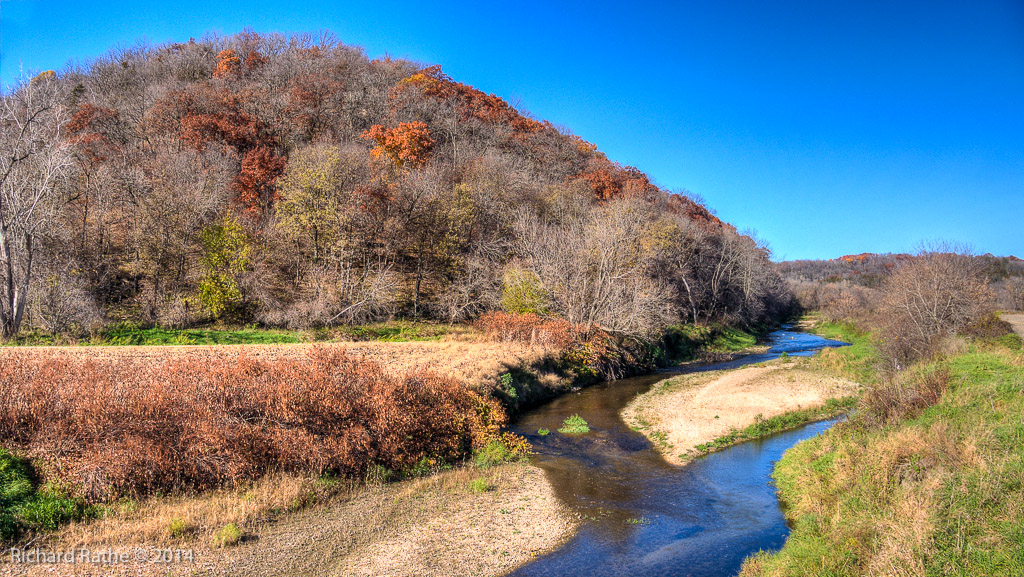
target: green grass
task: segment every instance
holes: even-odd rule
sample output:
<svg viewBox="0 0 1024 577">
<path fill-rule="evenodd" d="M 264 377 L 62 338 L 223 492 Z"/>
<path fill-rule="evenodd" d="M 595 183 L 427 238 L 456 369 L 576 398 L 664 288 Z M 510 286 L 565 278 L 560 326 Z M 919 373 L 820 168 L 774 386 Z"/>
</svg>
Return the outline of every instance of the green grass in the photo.
<svg viewBox="0 0 1024 577">
<path fill-rule="evenodd" d="M 736 328 L 725 326 L 717 326 L 714 331 L 714 335 L 710 344 L 710 348 L 715 351 L 724 352 L 737 352 L 746 349 L 755 345 L 757 340 L 756 336 Z"/>
<path fill-rule="evenodd" d="M 591 432 L 588 423 L 581 417 L 577 414 L 575 414 L 566 418 L 563 423 L 563 426 L 558 429 L 558 432 L 564 434 L 585 434 Z"/>
<path fill-rule="evenodd" d="M 818 407 L 793 411 L 788 412 L 765 419 L 758 416 L 754 423 L 742 429 L 735 429 L 726 434 L 707 443 L 696 445 L 696 455 L 681 455 L 680 458 L 687 458 L 704 455 L 746 441 L 766 437 L 773 434 L 792 429 L 808 423 L 833 418 L 849 411 L 856 406 L 858 398 L 854 396 L 835 399 L 828 399 L 824 405 Z"/>
<path fill-rule="evenodd" d="M 96 344 L 107 345 L 134 345 L 138 346 L 167 345 L 223 345 L 246 344 L 291 344 L 304 342 L 302 332 L 249 328 L 237 330 L 213 329 L 189 329 L 181 330 L 156 328 L 142 329 L 130 327 L 120 327 L 103 331 L 102 336 Z"/>
<path fill-rule="evenodd" d="M 468 490 L 472 493 L 485 493 L 493 490 L 496 488 L 485 478 L 473 478 L 468 484 Z"/>
<path fill-rule="evenodd" d="M 350 340 L 396 342 L 423 341 L 435 341 L 449 335 L 464 334 L 470 334 L 475 330 L 467 325 L 452 325 L 399 320 L 349 327 L 338 327 L 325 331 L 327 340 Z"/>
<path fill-rule="evenodd" d="M 234 523 L 229 523 L 214 533 L 213 538 L 214 545 L 221 547 L 228 547 L 233 546 L 239 543 L 243 537 L 243 533 L 239 527 Z"/>
<path fill-rule="evenodd" d="M 192 531 L 192 527 L 182 519 L 172 519 L 168 524 L 166 528 L 166 532 L 169 537 L 176 539 L 181 538 Z"/>
<path fill-rule="evenodd" d="M 28 460 L 17 456 L 4 449 L 0 449 L 0 541 L 7 543 L 12 542 L 29 532 L 54 530 L 67 522 L 94 515 L 94 511 L 78 499 L 64 495 L 59 491 L 49 487 L 41 487 L 37 484 L 32 466 Z"/>
<path fill-rule="evenodd" d="M 760 554 L 746 563 L 743 575 L 785 576 L 808 575 L 856 576 L 868 573 L 870 568 L 884 567 L 886 574 L 976 576 L 1024 575 L 1024 356 L 1015 351 L 994 345 L 975 344 L 966 353 L 917 367 L 920 373 L 942 369 L 949 370 L 949 386 L 938 402 L 919 413 L 882 427 L 868 427 L 855 418 L 789 450 L 776 466 L 775 481 L 794 528 L 784 548 L 777 555 Z"/>
<path fill-rule="evenodd" d="M 878 349 L 873 336 L 849 323 L 819 323 L 810 331 L 829 339 L 850 343 L 850 346 L 826 350 L 811 359 L 811 366 L 841 377 L 848 378 L 862 384 L 871 384 L 877 382 L 879 360 Z"/>
<path fill-rule="evenodd" d="M 475 466 L 483 468 L 497 466 L 505 463 L 514 462 L 526 457 L 522 454 L 517 454 L 516 450 L 512 450 L 500 439 L 493 439 L 485 446 L 475 451 L 473 459 Z"/>
<path fill-rule="evenodd" d="M 3 344 L 28 346 L 79 345 L 108 346 L 223 345 L 249 345 L 290 344 L 310 342 L 361 341 L 403 342 L 414 341 L 436 341 L 448 335 L 471 333 L 474 329 L 465 325 L 449 325 L 398 320 L 358 326 L 337 327 L 303 331 L 249 327 L 237 328 L 195 328 L 191 329 L 143 328 L 131 323 L 124 323 L 110 326 L 89 337 L 77 340 L 36 332 L 24 333 Z"/>
</svg>

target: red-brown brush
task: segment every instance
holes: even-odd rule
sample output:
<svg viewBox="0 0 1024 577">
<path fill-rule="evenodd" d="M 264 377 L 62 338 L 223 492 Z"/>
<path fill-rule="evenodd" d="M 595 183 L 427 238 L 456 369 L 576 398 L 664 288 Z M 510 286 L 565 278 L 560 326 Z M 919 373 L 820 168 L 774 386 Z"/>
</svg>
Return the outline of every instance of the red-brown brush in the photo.
<svg viewBox="0 0 1024 577">
<path fill-rule="evenodd" d="M 93 500 L 163 491 L 204 489 L 254 479 L 270 471 L 335 473 L 359 478 L 375 464 L 397 471 L 409 470 L 423 460 L 453 463 L 497 436 L 506 414 L 494 400 L 477 394 L 457 380 L 422 371 L 393 377 L 376 363 L 352 357 L 336 349 L 315 348 L 306 356 L 261 360 L 244 352 L 236 357 L 198 354 L 164 361 L 142 359 L 92 360 L 68 355 L 14 351 L 0 353 L 0 438 L 3 445 L 46 463 L 46 476 Z"/>
</svg>

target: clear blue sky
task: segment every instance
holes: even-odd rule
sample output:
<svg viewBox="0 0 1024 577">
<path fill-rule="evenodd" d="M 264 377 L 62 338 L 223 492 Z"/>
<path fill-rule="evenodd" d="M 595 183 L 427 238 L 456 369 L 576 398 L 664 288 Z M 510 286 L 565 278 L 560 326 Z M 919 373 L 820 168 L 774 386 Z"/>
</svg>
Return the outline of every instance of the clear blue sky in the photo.
<svg viewBox="0 0 1024 577">
<path fill-rule="evenodd" d="M 905 251 L 921 240 L 944 239 L 971 243 L 978 252 L 1024 256 L 1024 4 L 1021 0 L 921 1 L 900 0 L 735 2 L 720 0 L 669 3 L 535 2 L 500 3 L 272 1 L 247 3 L 212 0 L 156 3 L 113 1 L 0 0 L 0 74 L 6 86 L 22 66 L 31 71 L 60 68 L 69 60 L 88 61 L 120 43 L 180 41 L 209 32 L 233 34 L 248 26 L 258 32 L 333 31 L 345 43 L 363 46 L 370 56 L 389 55 L 442 65 L 452 77 L 498 95 L 597 144 L 611 159 L 643 169 L 661 186 L 698 192 L 724 220 L 755 230 L 772 245 L 776 258 L 830 258 L 849 253 Z"/>
</svg>

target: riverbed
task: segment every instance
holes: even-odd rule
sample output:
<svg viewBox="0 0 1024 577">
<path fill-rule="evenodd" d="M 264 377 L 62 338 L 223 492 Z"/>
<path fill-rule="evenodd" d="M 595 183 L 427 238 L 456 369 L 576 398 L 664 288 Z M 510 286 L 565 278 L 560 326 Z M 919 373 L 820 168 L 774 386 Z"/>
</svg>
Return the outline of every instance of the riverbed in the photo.
<svg viewBox="0 0 1024 577">
<path fill-rule="evenodd" d="M 627 402 L 678 371 L 603 383 L 557 399 L 522 416 L 513 428 L 517 433 L 528 437 L 537 452 L 533 462 L 543 469 L 558 498 L 582 518 L 578 533 L 561 548 L 511 573 L 515 576 L 560 576 L 581 573 L 590 576 L 734 576 L 747 556 L 760 550 L 778 550 L 789 532 L 771 481 L 772 467 L 786 449 L 829 428 L 834 421 L 814 423 L 771 437 L 738 445 L 680 467 L 667 463 L 643 435 L 629 428 L 618 415 Z M 788 355 L 808 357 L 822 348 L 846 344 L 787 329 L 769 334 L 770 350 L 725 362 L 689 367 L 687 371 L 731 369 Z M 588 422 L 592 432 L 584 435 L 564 435 L 556 432 L 564 418 L 577 413 Z M 552 431 L 547 436 L 537 433 L 541 428 Z"/>
</svg>

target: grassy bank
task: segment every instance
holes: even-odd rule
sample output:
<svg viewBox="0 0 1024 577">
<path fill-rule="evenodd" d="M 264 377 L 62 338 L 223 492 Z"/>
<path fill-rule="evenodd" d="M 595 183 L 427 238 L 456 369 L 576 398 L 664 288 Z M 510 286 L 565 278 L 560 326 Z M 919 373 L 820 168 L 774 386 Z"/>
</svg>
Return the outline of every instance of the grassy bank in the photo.
<svg viewBox="0 0 1024 577">
<path fill-rule="evenodd" d="M 452 336 L 473 334 L 473 329 L 466 325 L 452 325 L 412 321 L 397 320 L 363 325 L 343 326 L 304 331 L 266 328 L 252 326 L 236 327 L 224 326 L 178 329 L 155 327 L 144 327 L 128 323 L 113 325 L 79 338 L 36 332 L 23 333 L 3 344 L 11 346 L 152 346 L 197 345 L 271 345 L 324 342 L 378 341 L 383 342 L 402 342 L 435 341 Z"/>
<path fill-rule="evenodd" d="M 684 362 L 708 358 L 714 359 L 723 356 L 751 350 L 756 345 L 759 334 L 752 333 L 718 323 L 708 325 L 675 325 L 667 328 L 659 341 L 652 345 L 651 357 L 660 365 L 667 366 Z"/>
<path fill-rule="evenodd" d="M 774 477 L 794 528 L 784 548 L 777 554 L 760 554 L 745 563 L 743 576 L 835 575 L 1024 575 L 1024 357 L 1019 350 L 988 343 L 972 343 L 960 353 L 908 369 L 898 380 L 873 388 L 855 418 L 789 450 L 777 466 Z M 870 348 L 831 351 L 840 356 L 820 362 L 824 368 L 842 373 L 869 374 L 873 358 Z"/>
<path fill-rule="evenodd" d="M 767 418 L 756 418 L 754 423 L 741 429 L 734 429 L 727 434 L 719 437 L 710 442 L 697 445 L 695 449 L 694 458 L 743 442 L 766 437 L 781 432 L 793 429 L 812 422 L 821 421 L 837 417 L 851 410 L 856 405 L 858 397 L 854 396 L 827 399 L 824 404 L 816 407 L 787 412 Z"/>
</svg>

